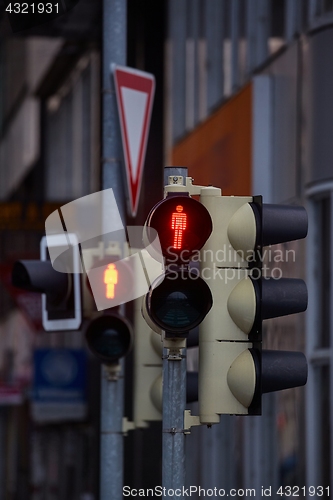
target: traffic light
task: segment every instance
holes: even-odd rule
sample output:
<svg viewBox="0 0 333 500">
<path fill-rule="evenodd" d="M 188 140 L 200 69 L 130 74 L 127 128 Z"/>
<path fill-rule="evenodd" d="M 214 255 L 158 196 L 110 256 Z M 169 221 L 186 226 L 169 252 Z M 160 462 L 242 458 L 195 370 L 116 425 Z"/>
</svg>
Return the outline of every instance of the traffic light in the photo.
<svg viewBox="0 0 333 500">
<path fill-rule="evenodd" d="M 262 197 L 223 197 L 217 188 L 209 188 L 209 192 L 202 188 L 200 200 L 210 212 L 214 229 L 208 241 L 201 251 L 200 260 L 201 275 L 209 285 L 213 296 L 213 306 L 200 326 L 199 347 L 199 415 L 201 424 L 211 424 L 219 422 L 219 414 L 261 414 L 261 395 L 266 392 L 304 385 L 307 378 L 307 364 L 304 354 L 296 352 L 266 351 L 261 349 L 263 320 L 304 311 L 307 306 L 307 291 L 305 283 L 299 279 L 288 279 L 274 276 L 268 277 L 269 267 L 265 262 L 265 246 L 304 238 L 307 233 L 307 215 L 305 209 L 301 207 L 262 204 Z"/>
<path fill-rule="evenodd" d="M 153 208 L 148 216 L 144 229 L 144 242 L 154 258 L 154 238 L 150 235 L 153 229 L 153 235 L 158 234 L 159 238 L 160 250 L 165 258 L 167 272 L 155 280 L 145 298 L 143 307 L 144 317 L 152 328 L 164 330 L 167 338 L 187 337 L 189 331 L 199 325 L 212 306 L 212 297 L 209 287 L 195 269 L 191 269 L 190 260 L 203 246 L 212 232 L 212 221 L 208 210 L 199 202 L 190 196 L 184 186 L 184 191 L 175 193 L 171 192 Z"/>
<path fill-rule="evenodd" d="M 59 266 L 65 272 L 58 272 L 53 268 L 51 263 L 48 259 L 46 237 L 42 238 L 40 247 L 41 253 L 41 260 L 23 260 L 15 262 L 12 272 L 12 282 L 14 286 L 25 290 L 42 294 L 42 319 L 43 327 L 47 331 L 75 330 L 79 329 L 82 321 L 81 306 L 81 287 L 80 272 L 81 268 L 80 261 L 77 238 L 74 234 L 67 234 L 66 238 L 62 235 L 52 235 L 49 239 L 48 244 L 60 255 L 59 259 L 63 258 L 63 263 L 59 262 Z"/>
<path fill-rule="evenodd" d="M 286 279 L 271 273 L 266 264 L 267 256 L 264 247 L 303 238 L 307 235 L 307 214 L 303 207 L 262 204 L 262 197 L 223 197 L 219 188 L 192 185 L 192 178 L 187 177 L 183 186 L 183 179 L 169 179 L 169 185 L 165 186 L 166 197 L 154 207 L 148 216 L 144 232 L 144 241 L 151 243 L 148 230 L 153 227 L 158 233 L 168 270 L 165 277 L 155 281 L 145 298 L 143 306 L 144 317 L 152 328 L 159 332 L 166 330 L 166 337 L 186 336 L 189 330 L 199 323 L 199 421 L 203 424 L 219 423 L 220 414 L 261 414 L 261 397 L 263 393 L 306 384 L 307 364 L 303 353 L 279 351 L 266 351 L 261 349 L 263 320 L 305 311 L 307 304 L 307 291 L 305 283 L 298 279 Z M 192 261 L 199 261 L 200 277 L 196 272 Z M 193 195 L 199 195 L 200 203 L 193 199 Z M 209 290 L 202 286 L 201 279 L 208 286 Z M 194 295 L 202 299 L 196 303 Z"/>
<path fill-rule="evenodd" d="M 102 243 L 92 248 L 81 248 L 83 261 L 82 263 L 76 234 L 65 233 L 41 238 L 41 260 L 26 260 L 18 261 L 13 265 L 12 278 L 13 285 L 29 291 L 42 293 L 42 314 L 43 326 L 46 331 L 64 331 L 82 328 L 85 332 L 87 343 L 91 351 L 102 363 L 116 365 L 121 357 L 125 356 L 132 346 L 132 330 L 128 321 L 120 315 L 117 306 L 127 300 L 129 291 L 133 285 L 133 274 L 130 266 L 125 259 L 121 259 L 121 253 L 118 244 L 111 242 L 106 249 Z M 56 261 L 52 264 L 48 257 L 48 251 L 57 256 Z"/>
<path fill-rule="evenodd" d="M 126 259 L 121 259 L 121 251 L 119 245 L 115 242 L 111 242 L 106 248 L 103 244 L 90 248 L 83 248 L 82 253 L 87 275 L 82 275 L 83 283 L 83 308 L 85 320 L 84 328 L 86 341 L 89 349 L 103 364 L 117 366 L 120 358 L 124 357 L 132 347 L 133 339 L 132 327 L 125 317 L 120 314 L 119 304 L 127 302 L 129 291 L 134 285 L 134 275 L 131 268 Z"/>
</svg>

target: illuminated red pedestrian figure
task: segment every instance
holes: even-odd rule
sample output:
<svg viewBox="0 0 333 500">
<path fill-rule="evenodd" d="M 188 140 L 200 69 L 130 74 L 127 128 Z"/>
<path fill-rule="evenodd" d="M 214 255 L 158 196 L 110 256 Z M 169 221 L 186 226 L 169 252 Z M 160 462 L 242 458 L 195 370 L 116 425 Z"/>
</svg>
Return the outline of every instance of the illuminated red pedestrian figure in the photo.
<svg viewBox="0 0 333 500">
<path fill-rule="evenodd" d="M 115 286 L 118 282 L 118 272 L 114 264 L 110 263 L 104 273 L 104 282 L 106 285 L 106 297 L 109 299 L 113 299 L 115 296 Z"/>
<path fill-rule="evenodd" d="M 183 232 L 186 228 L 187 224 L 187 214 L 183 212 L 183 206 L 179 204 L 176 208 L 176 212 L 173 212 L 172 217 L 171 227 L 174 231 L 174 235 L 173 248 L 177 249 L 181 249 L 182 247 Z"/>
</svg>

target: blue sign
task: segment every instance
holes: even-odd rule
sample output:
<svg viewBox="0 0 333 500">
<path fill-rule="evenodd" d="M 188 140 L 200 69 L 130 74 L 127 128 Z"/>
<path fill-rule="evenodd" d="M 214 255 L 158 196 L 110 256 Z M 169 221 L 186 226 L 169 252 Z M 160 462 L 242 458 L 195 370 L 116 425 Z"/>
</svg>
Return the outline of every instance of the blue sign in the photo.
<svg viewBox="0 0 333 500">
<path fill-rule="evenodd" d="M 76 420 L 81 420 L 86 417 L 87 410 L 86 397 L 87 375 L 87 358 L 84 349 L 37 349 L 34 353 L 34 375 L 32 397 L 32 415 L 34 419 L 39 422 L 43 421 L 48 422 L 53 421 Z"/>
</svg>

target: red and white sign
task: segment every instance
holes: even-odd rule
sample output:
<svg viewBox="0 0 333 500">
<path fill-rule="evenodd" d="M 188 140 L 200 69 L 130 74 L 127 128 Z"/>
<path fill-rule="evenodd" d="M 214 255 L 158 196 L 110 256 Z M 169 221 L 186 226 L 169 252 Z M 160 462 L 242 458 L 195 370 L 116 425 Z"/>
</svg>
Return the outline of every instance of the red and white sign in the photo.
<svg viewBox="0 0 333 500">
<path fill-rule="evenodd" d="M 119 114 L 128 188 L 131 212 L 132 216 L 136 215 L 141 186 L 143 170 L 153 102 L 155 86 L 155 80 L 154 75 L 134 69 L 112 65 L 114 77 L 118 109 Z"/>
</svg>

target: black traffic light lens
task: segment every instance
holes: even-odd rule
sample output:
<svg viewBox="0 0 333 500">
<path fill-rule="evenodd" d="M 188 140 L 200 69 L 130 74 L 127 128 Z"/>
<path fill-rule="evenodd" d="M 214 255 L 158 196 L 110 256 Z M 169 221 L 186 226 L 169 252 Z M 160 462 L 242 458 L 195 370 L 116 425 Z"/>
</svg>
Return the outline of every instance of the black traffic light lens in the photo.
<svg viewBox="0 0 333 500">
<path fill-rule="evenodd" d="M 121 357 L 124 349 L 123 343 L 118 331 L 110 328 L 96 334 L 96 336 L 93 341 L 94 348 L 102 355 L 106 357 L 111 357 L 117 359 Z"/>
<path fill-rule="evenodd" d="M 208 286 L 196 273 L 186 270 L 180 269 L 166 274 L 161 284 L 153 286 L 150 293 L 146 296 L 148 313 L 152 319 L 159 327 L 168 332 L 181 333 L 187 332 L 191 329 L 200 324 L 212 306 L 212 296 Z"/>
<path fill-rule="evenodd" d="M 128 323 L 125 319 L 118 316 L 113 316 L 102 316 L 92 321 L 89 326 L 86 332 L 86 338 L 89 348 L 93 354 L 97 356 L 103 363 L 108 364 L 114 363 L 127 354 L 131 347 L 132 341 L 132 335 L 130 327 Z"/>
<path fill-rule="evenodd" d="M 155 311 L 158 318 L 166 325 L 177 328 L 187 328 L 198 320 L 200 313 L 195 303 L 194 298 L 191 293 L 185 293 L 181 291 L 163 294 L 158 299 L 153 302 L 156 308 Z"/>
<path fill-rule="evenodd" d="M 173 262 L 188 262 L 194 254 L 201 249 L 209 237 L 212 231 L 212 221 L 209 213 L 204 205 L 187 195 L 181 196 L 170 195 L 158 203 L 151 211 L 147 219 L 146 226 L 146 236 L 149 242 L 153 244 L 155 234 L 150 236 L 149 227 L 157 231 L 159 238 L 163 255 Z"/>
</svg>

